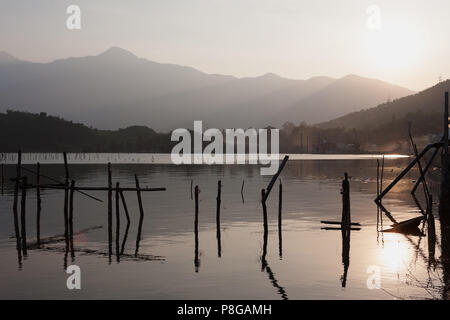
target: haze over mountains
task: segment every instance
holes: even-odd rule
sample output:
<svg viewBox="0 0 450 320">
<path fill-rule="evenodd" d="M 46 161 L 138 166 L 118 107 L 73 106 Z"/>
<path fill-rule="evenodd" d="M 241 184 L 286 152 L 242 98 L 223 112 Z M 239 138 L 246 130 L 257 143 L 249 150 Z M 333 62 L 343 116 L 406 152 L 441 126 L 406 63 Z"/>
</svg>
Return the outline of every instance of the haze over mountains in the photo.
<svg viewBox="0 0 450 320">
<path fill-rule="evenodd" d="M 444 95 L 446 91 L 450 91 L 450 80 L 445 80 L 432 87 L 415 94 L 408 96 L 389 102 L 381 104 L 375 107 L 364 110 L 353 112 L 329 121 L 317 124 L 317 126 L 323 129 L 332 128 L 359 129 L 371 129 L 384 126 L 401 119 L 416 120 L 416 124 L 420 121 L 424 122 L 426 117 L 435 117 L 434 123 L 437 133 L 441 131 L 442 118 L 444 111 Z"/>
<path fill-rule="evenodd" d="M 316 77 L 306 80 L 291 80 L 269 73 L 259 77 L 237 78 L 232 76 L 207 74 L 189 67 L 154 62 L 137 57 L 124 49 L 114 47 L 96 56 L 63 59 L 48 63 L 34 63 L 22 61 L 4 52 L 0 52 L 0 112 L 9 109 L 36 112 L 44 112 L 105 129 L 115 129 L 133 125 L 146 125 L 160 132 L 166 132 L 179 127 L 191 128 L 193 120 L 204 120 L 204 126 L 222 128 L 280 126 L 287 121 L 297 124 L 303 121 L 310 123 L 325 122 L 352 112 L 376 106 L 390 99 L 395 99 L 412 94 L 410 90 L 377 80 L 351 75 L 338 79 L 326 77 Z"/>
</svg>

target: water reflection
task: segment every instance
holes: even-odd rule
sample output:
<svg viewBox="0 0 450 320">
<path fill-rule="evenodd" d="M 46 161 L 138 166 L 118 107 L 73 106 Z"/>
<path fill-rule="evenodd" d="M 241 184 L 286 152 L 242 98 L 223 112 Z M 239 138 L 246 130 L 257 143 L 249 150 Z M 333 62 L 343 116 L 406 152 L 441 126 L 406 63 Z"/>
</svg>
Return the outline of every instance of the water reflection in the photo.
<svg viewBox="0 0 450 320">
<path fill-rule="evenodd" d="M 261 208 L 258 190 L 267 184 L 267 179 L 259 176 L 258 168 L 240 167 L 189 167 L 186 171 L 169 166 L 150 166 L 117 167 L 117 179 L 121 184 L 134 183 L 129 179 L 130 172 L 140 172 L 143 184 L 157 185 L 166 180 L 169 192 L 156 198 L 143 199 L 145 209 L 151 208 L 143 229 L 145 241 L 142 241 L 142 254 L 153 250 L 170 258 L 164 267 L 152 262 L 141 269 L 150 269 L 165 279 L 154 277 L 145 280 L 147 284 L 144 295 L 158 286 L 152 284 L 181 282 L 179 294 L 203 288 L 204 296 L 211 285 L 207 280 L 212 278 L 203 276 L 217 269 L 217 281 L 224 281 L 224 297 L 229 297 L 233 285 L 235 290 L 236 282 L 228 281 L 232 275 L 247 286 L 246 293 L 259 289 L 264 285 L 270 289 L 260 295 L 269 298 L 276 292 L 282 299 L 341 296 L 350 298 L 387 297 L 381 293 L 361 291 L 359 286 L 364 286 L 367 276 L 356 269 L 373 263 L 382 265 L 401 280 L 383 279 L 383 284 L 399 287 L 419 285 L 415 279 L 421 282 L 419 289 L 428 297 L 425 289 L 431 276 L 434 287 L 439 288 L 439 297 L 447 297 L 450 274 L 448 235 L 436 219 L 434 233 L 430 215 L 426 222 L 426 229 L 418 228 L 422 235 L 427 234 L 427 239 L 410 235 L 375 232 L 375 208 L 371 202 L 376 184 L 367 172 L 371 170 L 369 164 L 351 160 L 345 163 L 327 163 L 327 165 L 308 162 L 289 164 L 283 174 L 284 189 L 282 209 L 275 196 L 268 203 L 268 227 L 273 230 L 273 242 L 268 242 L 268 233 L 261 234 Z M 103 225 L 104 231 L 90 233 L 85 245 L 76 242 L 77 264 L 88 256 L 103 258 L 95 272 L 112 272 L 119 268 L 105 268 L 108 256 L 106 207 L 94 206 L 90 200 L 76 199 L 77 210 L 74 216 L 76 230 L 94 225 Z M 352 270 L 350 270 L 350 233 L 340 231 L 342 239 L 336 239 L 335 235 L 316 234 L 318 216 L 330 218 L 335 215 L 339 204 L 339 184 L 342 172 L 352 166 L 352 216 L 369 227 L 352 236 Z M 383 222 L 406 220 L 416 210 L 408 193 L 397 193 L 384 201 L 391 212 L 384 212 L 378 218 L 378 230 L 383 230 Z M 62 191 L 58 195 L 44 190 L 43 236 L 62 227 Z M 128 216 L 118 256 L 116 233 L 115 256 L 121 261 L 136 261 L 146 255 L 141 254 L 137 257 L 125 253 L 131 218 L 134 222 L 131 228 L 133 241 L 140 213 L 135 201 L 130 201 L 130 210 L 123 208 L 122 217 Z M 201 216 L 202 230 L 196 226 L 192 237 L 192 201 L 189 198 L 189 175 L 196 184 L 202 185 Z M 52 245 L 44 236 L 42 240 L 42 251 L 58 253 L 57 267 L 60 268 L 60 259 L 64 256 L 66 266 L 70 260 L 71 248 L 69 227 L 69 246 L 66 251 L 64 234 Z M 84 176 L 87 180 L 82 182 L 94 184 L 105 180 L 104 166 L 74 167 L 73 176 Z M 224 179 L 222 205 L 219 220 L 214 211 L 217 210 L 216 189 L 218 179 Z M 8 203 L 8 236 L 14 232 L 10 203 Z M 121 273 L 136 270 L 132 262 L 119 265 Z M 194 271 L 199 272 L 202 262 L 202 277 L 194 277 L 198 283 L 188 282 Z M 336 262 L 342 262 L 333 273 L 329 262 L 334 253 Z M 262 253 L 256 253 L 261 259 L 255 263 L 255 252 L 263 239 Z M 245 203 L 242 203 L 240 191 L 245 176 Z M 287 222 L 282 227 L 280 218 L 277 219 L 277 203 L 279 206 L 278 218 L 282 213 Z M 43 167 L 44 171 L 59 170 L 61 167 Z M 199 237 L 203 238 L 201 251 L 208 254 L 200 255 Z M 404 298 L 414 291 L 405 288 Z M 33 241 L 29 241 L 28 250 L 34 250 Z M 410 273 L 406 282 L 401 276 Z M 241 226 L 239 234 L 233 224 Z M 308 274 L 308 280 L 297 275 Z M 336 251 L 336 241 L 342 252 Z M 33 259 L 38 259 L 38 253 L 33 253 Z M 302 291 L 302 286 L 314 288 Z M 14 252 L 14 268 L 16 268 L 16 257 Z M 347 281 L 349 276 L 356 285 Z M 42 266 L 43 273 L 49 266 Z M 127 206 L 122 198 L 122 207 Z M 375 240 L 378 236 L 381 246 Z M 415 297 L 422 297 L 418 292 Z"/>
</svg>

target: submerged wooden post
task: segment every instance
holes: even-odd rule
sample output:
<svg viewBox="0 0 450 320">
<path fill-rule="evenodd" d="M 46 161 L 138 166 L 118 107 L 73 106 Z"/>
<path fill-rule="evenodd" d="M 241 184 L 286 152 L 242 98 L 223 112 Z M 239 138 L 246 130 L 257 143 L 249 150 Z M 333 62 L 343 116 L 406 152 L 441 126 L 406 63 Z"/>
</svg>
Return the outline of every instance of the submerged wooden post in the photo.
<svg viewBox="0 0 450 320">
<path fill-rule="evenodd" d="M 21 177 L 21 152 L 19 149 L 18 154 L 18 158 L 16 168 L 16 175 L 14 191 L 13 209 L 14 221 L 15 233 L 16 239 L 16 243 L 19 256 L 19 261 L 21 257 L 21 242 L 19 225 L 18 210 L 18 201 L 19 185 Z"/>
<path fill-rule="evenodd" d="M 144 217 L 144 212 L 142 204 L 141 193 L 140 189 L 139 182 L 137 175 L 135 175 L 135 180 L 137 192 L 137 196 L 138 200 L 140 214 L 138 230 L 136 242 L 136 246 L 135 255 L 137 256 L 139 249 L 139 245 L 141 237 L 143 221 Z"/>
<path fill-rule="evenodd" d="M 217 201 L 216 218 L 216 222 L 217 230 L 216 234 L 218 247 L 218 256 L 220 259 L 221 255 L 221 239 L 220 220 L 220 215 L 221 195 L 221 180 L 219 180 L 218 183 L 218 192 L 216 200 Z"/>
<path fill-rule="evenodd" d="M 27 177 L 23 177 L 22 180 L 23 181 L 22 186 L 21 208 L 21 231 L 22 245 L 22 249 L 24 256 L 27 256 L 27 247 L 26 226 L 26 199 Z"/>
<path fill-rule="evenodd" d="M 108 215 L 108 253 L 109 261 L 111 264 L 112 248 L 112 178 L 111 167 L 111 163 L 108 163 Z"/>
<path fill-rule="evenodd" d="M 40 164 L 38 161 L 36 171 L 36 196 L 37 202 L 36 225 L 36 229 L 37 245 L 39 249 L 40 247 L 40 221 L 41 209 L 41 205 L 40 184 Z"/>
<path fill-rule="evenodd" d="M 278 228 L 279 248 L 279 254 L 280 260 L 282 257 L 282 191 L 282 183 L 280 179 L 279 190 L 279 194 L 278 213 Z"/>
<path fill-rule="evenodd" d="M 198 186 L 195 186 L 195 190 L 194 194 L 195 198 L 195 215 L 194 224 L 195 244 L 195 249 L 194 260 L 195 272 L 198 272 L 200 263 L 199 262 L 199 247 L 198 226 L 198 215 L 199 209 L 198 200 L 199 190 Z"/>
<path fill-rule="evenodd" d="M 120 216 L 119 201 L 120 197 L 119 192 L 119 182 L 116 182 L 115 198 L 116 212 L 116 256 L 117 262 L 120 262 L 120 243 L 119 245 L 120 237 Z"/>
<path fill-rule="evenodd" d="M 341 225 L 342 223 L 342 228 L 350 228 L 351 226 L 350 203 L 350 187 L 347 173 L 345 173 L 345 177 L 343 181 L 342 182 L 342 218 Z"/>
<path fill-rule="evenodd" d="M 74 249 L 73 236 L 74 232 L 73 231 L 73 221 L 74 201 L 74 194 L 75 182 L 73 179 L 71 182 L 70 188 L 69 207 L 69 240 L 71 256 L 73 259 L 75 256 Z"/>
</svg>

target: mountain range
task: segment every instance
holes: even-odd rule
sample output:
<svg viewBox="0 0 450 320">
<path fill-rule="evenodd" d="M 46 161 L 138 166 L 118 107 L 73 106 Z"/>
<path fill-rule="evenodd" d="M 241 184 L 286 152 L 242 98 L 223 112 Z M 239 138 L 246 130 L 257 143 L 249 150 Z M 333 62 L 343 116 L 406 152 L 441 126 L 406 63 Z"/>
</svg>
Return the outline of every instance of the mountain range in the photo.
<svg viewBox="0 0 450 320">
<path fill-rule="evenodd" d="M 20 60 L 5 52 L 0 52 L 0 112 L 8 109 L 35 112 L 45 112 L 103 129 L 115 129 L 135 125 L 144 125 L 163 133 L 179 127 L 191 128 L 194 120 L 204 120 L 204 127 L 222 128 L 279 126 L 288 121 L 297 124 L 303 121 L 310 123 L 323 123 L 356 111 L 371 108 L 390 100 L 395 100 L 413 94 L 411 90 L 375 79 L 351 75 L 340 78 L 316 77 L 305 80 L 287 79 L 271 73 L 256 77 L 239 78 L 227 75 L 207 74 L 190 67 L 155 62 L 140 58 L 128 51 L 114 46 L 99 55 L 56 60 L 49 63 L 37 63 Z"/>
</svg>

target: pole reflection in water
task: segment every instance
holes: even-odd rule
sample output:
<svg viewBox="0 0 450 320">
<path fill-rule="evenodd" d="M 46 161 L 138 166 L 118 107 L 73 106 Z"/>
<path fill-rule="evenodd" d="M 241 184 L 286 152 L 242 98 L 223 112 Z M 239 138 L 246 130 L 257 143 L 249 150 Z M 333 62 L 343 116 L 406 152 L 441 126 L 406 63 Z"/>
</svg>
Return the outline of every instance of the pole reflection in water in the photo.
<svg viewBox="0 0 450 320">
<path fill-rule="evenodd" d="M 344 289 L 346 287 L 348 268 L 349 270 L 350 258 L 350 235 L 351 233 L 350 228 L 346 228 L 341 230 L 342 240 L 342 263 L 344 267 L 344 272 L 341 278 L 341 284 Z"/>
<path fill-rule="evenodd" d="M 195 272 L 199 271 L 200 264 L 199 255 L 199 247 L 198 226 L 198 208 L 199 210 L 198 204 L 198 200 L 199 190 L 198 186 L 195 186 L 195 218 L 194 225 L 195 245 L 194 260 Z"/>
</svg>

